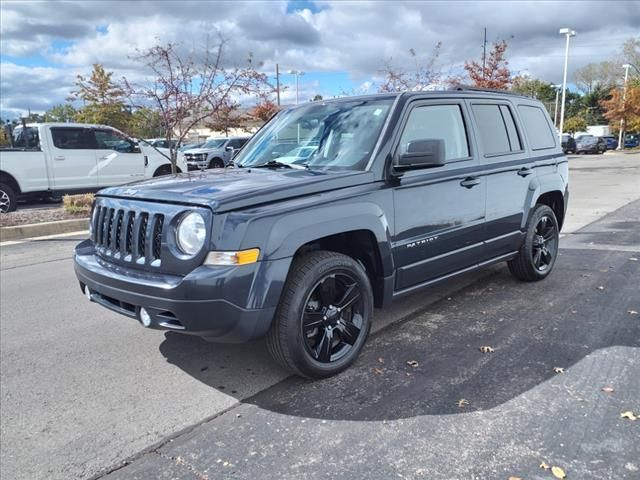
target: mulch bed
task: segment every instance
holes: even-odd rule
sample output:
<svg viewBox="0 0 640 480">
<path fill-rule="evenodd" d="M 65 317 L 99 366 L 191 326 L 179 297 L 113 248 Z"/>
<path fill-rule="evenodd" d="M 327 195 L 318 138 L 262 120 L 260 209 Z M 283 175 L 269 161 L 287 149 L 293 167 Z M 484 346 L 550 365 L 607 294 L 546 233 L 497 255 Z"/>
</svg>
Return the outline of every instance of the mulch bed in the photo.
<svg viewBox="0 0 640 480">
<path fill-rule="evenodd" d="M 0 214 L 0 227 L 14 226 L 21 225 L 48 222 L 60 220 L 65 220 L 83 218 L 88 218 L 88 215 L 84 213 L 72 214 L 65 211 L 61 206 L 50 208 L 41 208 L 18 210 L 14 212 L 4 214 Z"/>
</svg>

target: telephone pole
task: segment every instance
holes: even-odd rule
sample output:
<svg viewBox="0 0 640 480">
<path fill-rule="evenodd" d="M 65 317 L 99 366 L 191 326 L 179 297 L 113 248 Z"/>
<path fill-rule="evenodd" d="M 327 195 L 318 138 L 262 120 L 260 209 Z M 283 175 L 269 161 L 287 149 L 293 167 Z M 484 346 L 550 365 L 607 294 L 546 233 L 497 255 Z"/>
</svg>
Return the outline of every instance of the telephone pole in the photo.
<svg viewBox="0 0 640 480">
<path fill-rule="evenodd" d="M 486 56 L 487 35 L 487 29 L 485 26 L 484 28 L 483 50 L 482 59 L 482 76 L 484 80 L 485 78 Z"/>
<path fill-rule="evenodd" d="M 277 101 L 277 105 L 280 106 L 280 91 L 279 72 L 279 66 L 280 65 L 276 64 L 276 85 Z"/>
</svg>

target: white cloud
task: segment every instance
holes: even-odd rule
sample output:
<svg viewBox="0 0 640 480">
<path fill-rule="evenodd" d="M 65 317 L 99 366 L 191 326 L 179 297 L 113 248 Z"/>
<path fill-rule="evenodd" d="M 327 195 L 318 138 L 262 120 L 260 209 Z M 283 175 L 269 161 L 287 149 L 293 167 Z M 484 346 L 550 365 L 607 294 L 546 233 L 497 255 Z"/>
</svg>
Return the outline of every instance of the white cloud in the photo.
<svg viewBox="0 0 640 480">
<path fill-rule="evenodd" d="M 438 41 L 443 41 L 440 63 L 445 73 L 459 71 L 465 60 L 480 58 L 483 26 L 487 26 L 489 42 L 505 38 L 509 43 L 507 54 L 512 70 L 529 72 L 532 76 L 555 82 L 560 80 L 564 50 L 563 38 L 557 33 L 560 27 L 569 26 L 579 32 L 572 42 L 570 71 L 591 62 L 612 59 L 625 39 L 639 34 L 640 6 L 637 2 L 612 1 L 604 2 L 395 2 L 361 1 L 315 2 L 323 8 L 315 13 L 307 8 L 287 15 L 287 1 L 253 2 L 112 2 L 4 2 L 0 3 L 1 49 L 3 58 L 2 108 L 24 108 L 54 104 L 64 100 L 73 85 L 75 73 L 89 73 L 92 63 L 100 62 L 117 76 L 140 78 L 144 73 L 131 56 L 158 42 L 180 42 L 185 50 L 202 51 L 208 35 L 213 40 L 220 34 L 229 40 L 225 60 L 227 64 L 242 64 L 250 51 L 267 72 L 273 72 L 278 62 L 284 72 L 291 67 L 311 72 L 348 72 L 353 84 L 340 87 L 349 89 L 377 79 L 384 61 L 390 59 L 399 67 L 410 68 L 414 61 L 408 49 L 413 47 L 421 58 L 427 58 Z M 37 67 L 24 66 L 15 74 L 19 59 L 39 54 L 53 65 L 46 75 Z M 302 83 L 306 95 L 340 93 L 321 85 Z M 290 89 L 282 95 L 288 100 L 296 91 Z"/>
</svg>

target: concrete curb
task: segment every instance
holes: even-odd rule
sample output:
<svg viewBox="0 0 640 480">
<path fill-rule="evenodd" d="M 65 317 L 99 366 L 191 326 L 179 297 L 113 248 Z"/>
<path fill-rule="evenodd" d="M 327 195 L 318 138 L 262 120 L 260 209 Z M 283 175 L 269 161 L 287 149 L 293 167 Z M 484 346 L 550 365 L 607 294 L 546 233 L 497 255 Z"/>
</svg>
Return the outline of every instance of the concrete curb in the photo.
<svg viewBox="0 0 640 480">
<path fill-rule="evenodd" d="M 0 242 L 36 237 L 53 235 L 79 231 L 88 230 L 89 226 L 89 218 L 82 218 L 78 219 L 74 219 L 23 225 L 2 227 L 0 229 Z"/>
</svg>

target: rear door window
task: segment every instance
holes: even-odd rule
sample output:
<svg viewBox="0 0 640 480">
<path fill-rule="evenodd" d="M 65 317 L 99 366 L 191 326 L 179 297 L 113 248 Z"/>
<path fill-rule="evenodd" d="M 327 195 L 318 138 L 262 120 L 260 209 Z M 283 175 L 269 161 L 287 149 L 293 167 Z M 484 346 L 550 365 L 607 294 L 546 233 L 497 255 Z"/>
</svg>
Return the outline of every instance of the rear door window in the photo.
<svg viewBox="0 0 640 480">
<path fill-rule="evenodd" d="M 510 152 L 511 149 L 506 125 L 501 112 L 499 105 L 485 104 L 473 104 L 472 109 L 475 119 L 484 153 L 486 155 L 502 154 Z"/>
<path fill-rule="evenodd" d="M 86 128 L 68 127 L 52 127 L 51 132 L 53 143 L 56 148 L 72 150 L 83 149 L 94 149 L 96 148 L 94 136 L 90 129 Z"/>
<path fill-rule="evenodd" d="M 523 124 L 524 129 L 531 146 L 532 150 L 537 150 L 553 148 L 556 146 L 556 136 L 552 130 L 546 114 L 541 108 L 528 105 L 519 105 L 518 108 Z"/>
</svg>

